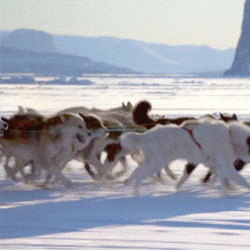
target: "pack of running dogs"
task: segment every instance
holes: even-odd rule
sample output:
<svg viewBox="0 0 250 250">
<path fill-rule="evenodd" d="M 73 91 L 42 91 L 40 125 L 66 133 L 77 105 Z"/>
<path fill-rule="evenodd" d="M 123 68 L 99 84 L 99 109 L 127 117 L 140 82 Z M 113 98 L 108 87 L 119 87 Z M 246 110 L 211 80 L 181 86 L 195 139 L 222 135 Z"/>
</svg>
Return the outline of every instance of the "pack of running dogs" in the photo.
<svg viewBox="0 0 250 250">
<path fill-rule="evenodd" d="M 55 182 L 60 182 L 67 187 L 73 185 L 72 181 L 63 174 L 63 169 L 72 160 L 82 161 L 88 174 L 96 181 L 115 181 L 128 171 L 128 157 L 136 162 L 137 166 L 129 177 L 125 179 L 124 184 L 133 186 L 134 192 L 138 194 L 138 189 L 143 180 L 152 177 L 161 180 L 163 173 L 175 180 L 177 190 L 184 184 L 197 166 L 202 164 L 209 169 L 202 182 L 208 182 L 212 176 L 220 181 L 223 190 L 229 190 L 232 182 L 250 190 L 250 185 L 244 176 L 239 171 L 250 162 L 250 123 L 239 121 L 236 115 L 228 116 L 221 114 L 219 118 L 212 115 L 205 115 L 201 117 L 190 117 L 168 118 L 157 115 L 149 115 L 152 108 L 150 102 L 143 100 L 134 106 L 129 102 L 119 107 L 107 110 L 91 109 L 84 107 L 76 107 L 68 108 L 48 117 L 40 114 L 35 109 L 19 107 L 18 112 L 9 118 L 1 117 L 0 128 L 0 142 L 1 162 L 3 163 L 7 178 L 44 187 L 51 185 Z M 179 178 L 169 167 L 172 162 L 178 160 L 184 160 L 185 166 L 182 174 Z M 121 167 L 119 171 L 115 171 L 117 164 Z"/>
</svg>

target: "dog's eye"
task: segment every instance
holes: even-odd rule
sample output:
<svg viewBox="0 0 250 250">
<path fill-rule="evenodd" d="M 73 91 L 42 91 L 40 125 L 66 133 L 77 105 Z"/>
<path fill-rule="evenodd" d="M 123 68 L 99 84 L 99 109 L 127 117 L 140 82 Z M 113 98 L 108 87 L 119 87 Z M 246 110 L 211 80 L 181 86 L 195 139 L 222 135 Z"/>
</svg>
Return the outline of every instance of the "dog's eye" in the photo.
<svg viewBox="0 0 250 250">
<path fill-rule="evenodd" d="M 81 125 L 77 126 L 81 129 L 83 129 L 83 127 Z"/>
<path fill-rule="evenodd" d="M 92 134 L 91 132 L 88 132 L 88 133 L 89 138 Z"/>
</svg>

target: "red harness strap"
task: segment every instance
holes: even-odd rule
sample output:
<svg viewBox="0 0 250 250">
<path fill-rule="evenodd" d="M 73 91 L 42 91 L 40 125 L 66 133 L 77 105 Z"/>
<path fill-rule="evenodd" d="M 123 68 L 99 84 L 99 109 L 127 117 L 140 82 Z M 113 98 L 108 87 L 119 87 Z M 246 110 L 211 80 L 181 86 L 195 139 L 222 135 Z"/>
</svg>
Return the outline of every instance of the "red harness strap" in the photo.
<svg viewBox="0 0 250 250">
<path fill-rule="evenodd" d="M 193 140 L 197 145 L 200 149 L 202 149 L 201 145 L 197 142 L 193 135 L 193 130 L 188 129 L 184 128 L 183 129 L 185 130 L 189 133 Z"/>
</svg>

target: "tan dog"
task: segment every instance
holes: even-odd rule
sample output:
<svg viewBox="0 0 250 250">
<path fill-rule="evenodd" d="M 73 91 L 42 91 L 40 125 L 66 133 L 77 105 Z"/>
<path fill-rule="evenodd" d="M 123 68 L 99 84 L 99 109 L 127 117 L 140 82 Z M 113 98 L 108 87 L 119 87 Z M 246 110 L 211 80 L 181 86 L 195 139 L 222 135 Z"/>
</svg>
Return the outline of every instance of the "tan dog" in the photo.
<svg viewBox="0 0 250 250">
<path fill-rule="evenodd" d="M 106 138 L 101 138 L 93 140 L 89 145 L 83 152 L 83 159 L 86 163 L 85 168 L 94 180 L 99 180 L 105 177 L 108 179 L 112 179 L 121 175 L 125 172 L 127 167 L 125 157 L 121 157 L 120 161 L 121 161 L 124 169 L 114 176 L 113 177 L 111 173 L 115 166 L 115 163 L 107 169 L 100 161 L 100 156 L 103 151 L 107 151 L 107 158 L 112 157 L 113 152 L 117 150 L 116 143 L 118 139 L 121 134 L 127 131 L 140 131 L 141 127 L 135 125 L 132 119 L 132 115 L 133 107 L 129 101 L 126 106 L 123 102 L 121 107 L 114 108 L 107 110 L 94 109 L 89 109 L 85 107 L 74 107 L 63 110 L 57 113 L 60 114 L 65 112 L 80 113 L 86 115 L 90 114 L 94 114 L 101 118 L 105 127 L 109 129 L 109 136 Z M 89 164 L 95 168 L 96 173 L 91 170 Z M 86 151 L 90 151 L 92 153 L 87 154 Z M 112 144 L 112 146 L 108 145 Z"/>
<path fill-rule="evenodd" d="M 22 115 L 18 114 L 8 119 L 3 120 L 8 123 L 8 128 L 4 131 L 4 135 L 0 139 L 0 143 L 2 147 L 4 154 L 8 156 L 14 156 L 18 163 L 18 168 L 23 168 L 28 164 L 33 163 L 37 167 L 47 170 L 48 174 L 52 176 L 53 175 L 67 186 L 71 186 L 72 182 L 62 174 L 60 167 L 70 160 L 81 150 L 88 145 L 93 137 L 92 133 L 87 129 L 85 121 L 79 116 L 71 114 L 66 114 L 56 115 L 45 120 L 41 119 L 37 124 L 37 119 L 36 114 L 26 114 Z"/>
<path fill-rule="evenodd" d="M 101 162 L 101 154 L 103 151 L 105 147 L 108 142 L 107 138 L 107 134 L 108 130 L 107 129 L 103 124 L 99 117 L 92 115 L 91 114 L 86 116 L 80 113 L 79 115 L 82 117 L 86 124 L 87 129 L 91 132 L 92 135 L 89 144 L 81 150 L 80 149 L 74 157 L 74 159 L 75 159 L 83 161 L 87 166 L 87 171 L 94 180 L 99 180 L 103 178 L 105 174 L 105 169 L 102 163 Z M 93 166 L 94 167 L 96 171 L 94 173 L 91 169 L 89 165 Z M 61 168 L 63 169 L 65 166 L 67 162 L 65 162 L 65 163 Z M 51 176 L 46 177 L 50 179 Z"/>
<path fill-rule="evenodd" d="M 121 107 L 112 108 L 107 110 L 102 110 L 94 108 L 90 109 L 81 106 L 68 108 L 58 112 L 58 114 L 65 113 L 73 113 L 78 114 L 80 113 L 84 115 L 93 114 L 99 117 L 103 122 L 104 126 L 108 128 L 110 132 L 110 133 L 109 137 L 113 139 L 117 139 L 120 135 L 128 129 L 134 126 L 134 124 L 132 120 L 132 115 L 133 107 L 132 105 L 129 101 L 126 106 L 123 102 Z"/>
</svg>

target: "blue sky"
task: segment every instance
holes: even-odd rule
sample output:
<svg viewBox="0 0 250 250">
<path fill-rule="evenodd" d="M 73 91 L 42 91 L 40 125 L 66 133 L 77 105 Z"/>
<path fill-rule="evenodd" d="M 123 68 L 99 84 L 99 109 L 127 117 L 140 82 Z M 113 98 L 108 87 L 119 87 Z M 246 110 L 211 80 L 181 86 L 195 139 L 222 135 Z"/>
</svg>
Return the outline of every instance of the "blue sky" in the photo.
<svg viewBox="0 0 250 250">
<path fill-rule="evenodd" d="M 153 43 L 159 43 L 171 45 L 182 45 L 186 44 L 201 45 L 207 45 L 213 48 L 220 49 L 224 49 L 236 47 L 240 34 L 245 0 L 0 0 L 0 13 L 1 29 L 8 30 L 12 30 L 20 28 L 27 28 L 45 31 L 51 34 L 61 34 L 81 36 L 110 36 L 120 38 L 131 39 Z"/>
</svg>

